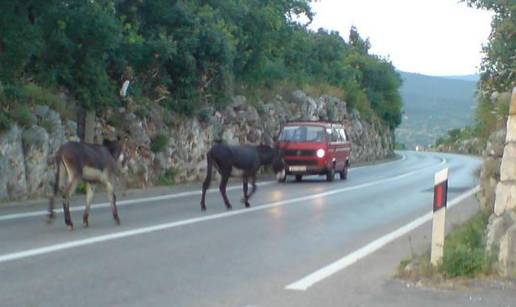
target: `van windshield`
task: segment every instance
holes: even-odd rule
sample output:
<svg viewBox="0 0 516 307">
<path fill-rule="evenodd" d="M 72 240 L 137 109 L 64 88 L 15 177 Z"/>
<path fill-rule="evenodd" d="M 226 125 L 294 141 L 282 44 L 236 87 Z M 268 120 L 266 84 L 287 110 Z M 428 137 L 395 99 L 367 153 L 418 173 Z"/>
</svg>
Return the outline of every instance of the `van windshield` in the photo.
<svg viewBox="0 0 516 307">
<path fill-rule="evenodd" d="M 307 142 L 324 142 L 325 138 L 324 128 L 316 126 L 287 126 L 283 128 L 283 129 L 279 137 L 279 141 Z"/>
</svg>

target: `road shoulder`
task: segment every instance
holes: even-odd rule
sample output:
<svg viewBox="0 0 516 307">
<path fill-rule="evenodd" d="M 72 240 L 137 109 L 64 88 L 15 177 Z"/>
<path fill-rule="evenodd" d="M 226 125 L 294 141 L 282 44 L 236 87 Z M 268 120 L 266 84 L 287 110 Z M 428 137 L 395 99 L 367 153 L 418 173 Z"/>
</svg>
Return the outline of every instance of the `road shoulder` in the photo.
<svg viewBox="0 0 516 307">
<path fill-rule="evenodd" d="M 421 254 L 429 248 L 431 236 L 431 221 L 427 223 L 381 248 L 381 249 L 306 291 L 289 293 L 287 305 L 298 306 L 311 306 L 315 305 L 326 306 L 467 306 L 516 306 L 516 282 L 494 279 L 456 282 L 455 287 L 430 287 L 395 278 L 396 270 L 401 260 L 409 258 L 412 254 Z M 471 218 L 479 209 L 479 204 L 475 196 L 471 196 L 447 211 L 447 231 Z"/>
</svg>

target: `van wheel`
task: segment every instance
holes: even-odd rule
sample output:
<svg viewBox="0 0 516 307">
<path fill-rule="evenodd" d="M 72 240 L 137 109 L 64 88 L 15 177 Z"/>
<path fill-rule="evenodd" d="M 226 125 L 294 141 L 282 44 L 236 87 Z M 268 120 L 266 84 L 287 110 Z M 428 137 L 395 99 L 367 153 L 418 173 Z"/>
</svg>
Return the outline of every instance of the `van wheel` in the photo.
<svg viewBox="0 0 516 307">
<path fill-rule="evenodd" d="M 348 166 L 346 165 L 343 170 L 343 171 L 340 172 L 340 179 L 342 180 L 346 180 L 347 178 L 348 170 Z"/>
<path fill-rule="evenodd" d="M 295 178 L 296 182 L 301 182 L 302 180 L 302 175 L 295 175 Z"/>
<path fill-rule="evenodd" d="M 326 179 L 329 183 L 330 182 L 334 181 L 335 177 L 335 172 L 333 168 L 329 170 L 328 171 L 326 175 Z"/>
</svg>

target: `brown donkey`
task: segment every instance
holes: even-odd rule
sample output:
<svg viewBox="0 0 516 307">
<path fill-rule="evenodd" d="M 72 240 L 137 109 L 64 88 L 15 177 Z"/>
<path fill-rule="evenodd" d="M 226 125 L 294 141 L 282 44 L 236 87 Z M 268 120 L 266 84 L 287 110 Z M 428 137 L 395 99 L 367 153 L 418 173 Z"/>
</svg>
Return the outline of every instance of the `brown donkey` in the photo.
<svg viewBox="0 0 516 307">
<path fill-rule="evenodd" d="M 77 185 L 80 180 L 86 182 L 86 205 L 83 217 L 83 223 L 87 228 L 89 213 L 94 191 L 94 184 L 102 184 L 105 186 L 112 209 L 113 216 L 118 226 L 120 222 L 117 210 L 113 182 L 115 175 L 119 174 L 119 164 L 125 165 L 126 159 L 122 144 L 119 139 L 115 141 L 104 140 L 103 145 L 99 145 L 74 142 L 68 142 L 61 146 L 55 157 L 55 162 L 57 168 L 53 190 L 53 194 L 50 199 L 49 206 L 49 223 L 55 217 L 54 208 L 54 200 L 59 190 L 60 180 L 66 173 L 68 178 L 68 183 L 64 191 L 63 198 L 63 207 L 65 223 L 71 231 L 73 228 L 73 224 L 71 218 L 69 205 L 71 197 L 75 191 Z"/>
</svg>

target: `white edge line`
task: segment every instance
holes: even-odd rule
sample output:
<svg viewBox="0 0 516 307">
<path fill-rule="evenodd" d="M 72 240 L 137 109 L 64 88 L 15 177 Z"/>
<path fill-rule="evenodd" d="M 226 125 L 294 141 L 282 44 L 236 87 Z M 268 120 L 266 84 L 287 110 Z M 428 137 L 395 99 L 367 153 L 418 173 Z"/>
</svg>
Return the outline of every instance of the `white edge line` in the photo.
<svg viewBox="0 0 516 307">
<path fill-rule="evenodd" d="M 190 196 L 201 195 L 201 191 L 185 191 L 187 192 L 182 192 L 151 197 L 147 197 L 132 199 L 117 201 L 117 206 L 125 206 L 134 204 L 138 203 L 159 201 L 184 197 Z M 24 213 L 8 214 L 0 216 L 0 221 L 16 219 L 39 216 L 47 215 L 49 211 L 39 210 L 41 211 L 28 212 Z M 93 204 L 91 209 L 105 208 L 110 207 L 110 203 L 104 202 L 103 203 Z M 81 211 L 85 209 L 81 206 L 75 206 L 70 208 L 70 212 Z M 262 186 L 269 185 L 275 183 L 275 181 L 266 181 L 257 183 L 258 186 Z M 241 189 L 241 185 L 235 185 L 227 187 L 228 191 L 239 189 Z M 215 188 L 207 190 L 207 194 L 208 193 L 218 192 L 220 190 Z M 56 214 L 62 214 L 62 209 L 56 209 Z"/>
<path fill-rule="evenodd" d="M 23 251 L 0 255 L 0 263 L 58 251 L 86 245 L 139 235 L 191 224 L 222 218 L 264 210 L 299 202 L 310 200 L 321 197 L 327 196 L 358 189 L 373 186 L 378 184 L 397 180 L 417 174 L 421 171 L 417 170 L 390 178 L 378 180 L 345 188 L 331 190 L 324 192 L 296 198 L 279 201 L 254 207 L 216 214 L 184 220 L 144 227 L 90 238 L 77 240 Z"/>
<path fill-rule="evenodd" d="M 201 195 L 201 191 L 185 191 L 187 192 L 182 192 L 151 197 L 147 197 L 125 200 L 118 201 L 117 206 L 121 207 L 134 204 L 146 202 L 153 202 L 190 196 Z M 48 211 L 44 210 L 30 212 L 9 214 L 0 216 L 0 221 L 4 221 L 31 217 L 44 216 L 48 214 Z M 102 203 L 92 204 L 91 209 L 107 208 L 110 207 L 110 203 L 104 202 Z M 71 212 L 83 211 L 83 206 L 75 206 L 70 208 Z M 266 181 L 257 183 L 258 186 L 263 186 L 275 183 L 277 181 Z M 229 191 L 241 188 L 241 185 L 228 186 L 227 190 Z M 220 191 L 214 188 L 207 190 L 207 193 L 212 193 Z M 56 209 L 55 214 L 63 214 L 63 209 Z M 390 162 L 384 163 L 378 165 L 383 165 L 393 163 L 400 160 Z M 369 166 L 362 166 L 360 167 L 352 168 L 352 170 Z M 406 159 L 406 155 L 402 154 L 402 160 Z M 441 160 L 441 166 L 443 163 Z"/>
<path fill-rule="evenodd" d="M 389 243 L 417 228 L 430 220 L 433 214 L 431 211 L 388 234 L 373 241 L 359 249 L 328 265 L 315 272 L 310 274 L 299 280 L 286 286 L 285 289 L 290 290 L 304 291 L 313 285 L 334 274 L 348 267 L 363 258 L 373 253 Z M 452 207 L 479 191 L 480 187 L 477 185 L 476 187 L 460 195 L 448 203 L 448 207 Z"/>
</svg>

